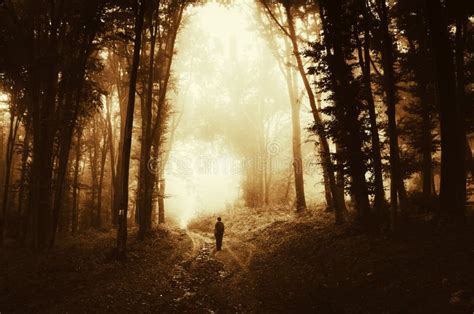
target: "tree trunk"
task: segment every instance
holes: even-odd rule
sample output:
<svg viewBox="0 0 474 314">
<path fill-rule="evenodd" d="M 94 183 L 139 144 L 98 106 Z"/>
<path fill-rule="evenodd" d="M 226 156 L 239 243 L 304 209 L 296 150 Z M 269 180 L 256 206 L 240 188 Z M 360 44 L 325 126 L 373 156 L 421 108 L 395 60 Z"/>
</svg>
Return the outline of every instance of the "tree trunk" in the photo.
<svg viewBox="0 0 474 314">
<path fill-rule="evenodd" d="M 82 88 L 82 83 L 80 83 L 75 92 L 76 99 L 74 107 L 71 111 L 66 113 L 65 123 L 68 123 L 60 137 L 58 164 L 57 175 L 55 185 L 54 197 L 52 215 L 52 229 L 49 244 L 50 247 L 54 246 L 59 219 L 63 201 L 63 194 L 68 167 L 69 158 L 74 130 L 76 125 L 76 121 L 80 104 L 80 96 Z M 81 72 L 81 78 L 84 74 L 84 68 Z M 73 95 L 68 95 L 65 99 L 69 99 Z M 69 105 L 67 100 L 65 106 Z M 66 110 L 70 111 L 66 108 Z"/>
<path fill-rule="evenodd" d="M 456 77 L 457 101 L 461 112 L 458 124 L 459 132 L 463 138 L 459 138 L 459 153 L 461 156 L 468 146 L 468 142 L 463 140 L 466 136 L 465 116 L 469 112 L 467 107 L 468 103 L 465 96 L 466 79 L 465 78 L 465 64 L 464 57 L 466 36 L 468 21 L 467 15 L 463 5 L 459 4 L 456 16 L 455 50 Z M 465 213 L 466 195 L 467 164 L 468 159 L 463 158 L 464 162 L 458 169 L 459 182 L 459 203 Z"/>
<path fill-rule="evenodd" d="M 113 167 L 115 167 L 115 179 L 113 187 L 113 195 L 111 207 L 112 222 L 115 227 L 118 227 L 119 211 L 119 206 L 118 202 L 119 198 L 117 195 L 120 195 L 120 186 L 122 163 L 122 156 L 121 152 L 123 148 L 124 133 L 126 117 L 127 107 L 127 99 L 126 94 L 128 94 L 128 88 L 124 87 L 121 80 L 120 81 L 121 75 L 118 71 L 117 77 L 116 87 L 117 89 L 120 107 L 120 128 L 119 141 L 117 149 L 117 160 Z M 120 46 L 120 53 L 126 55 L 126 60 L 129 61 L 128 51 L 129 50 L 125 48 L 125 44 Z M 128 69 L 128 67 L 122 64 L 121 65 L 120 58 L 117 63 L 117 67 L 123 68 L 123 70 Z"/>
<path fill-rule="evenodd" d="M 105 168 L 107 156 L 108 137 L 108 133 L 107 131 L 103 131 L 103 141 L 101 151 L 101 155 L 99 175 L 98 190 L 97 195 L 98 199 L 97 204 L 97 228 L 101 228 L 102 226 L 102 197 L 104 177 L 105 172 Z M 106 121 L 104 120 L 104 124 L 106 124 Z"/>
<path fill-rule="evenodd" d="M 286 76 L 287 86 L 290 98 L 292 126 L 292 141 L 293 161 L 293 165 L 295 184 L 296 208 L 298 212 L 306 208 L 303 172 L 303 164 L 301 146 L 301 136 L 300 113 L 300 104 L 297 98 L 297 87 L 296 74 L 292 67 L 287 66 Z M 291 53 L 291 49 L 287 48 L 288 53 Z"/>
<path fill-rule="evenodd" d="M 432 188 L 431 184 L 432 180 L 432 155 L 431 151 L 432 143 L 431 127 L 430 114 L 428 106 L 426 100 L 422 100 L 422 135 L 423 139 L 422 158 L 422 190 L 423 198 L 425 206 L 429 206 L 432 194 Z"/>
<path fill-rule="evenodd" d="M 148 167 L 151 156 L 151 147 L 153 143 L 151 136 L 152 110 L 155 63 L 155 53 L 156 39 L 159 21 L 158 20 L 158 15 L 154 20 L 152 11 L 149 18 L 150 24 L 149 28 L 150 34 L 150 49 L 148 75 L 146 86 L 146 98 L 145 102 L 142 102 L 142 135 L 140 165 L 140 179 L 139 177 L 140 186 L 139 193 L 140 195 L 138 204 L 139 224 L 138 238 L 142 240 L 144 239 L 147 232 L 151 229 L 152 221 L 152 208 L 151 195 L 149 195 L 152 190 L 153 181 L 151 177 L 151 173 Z M 159 7 L 155 10 L 159 11 Z"/>
<path fill-rule="evenodd" d="M 90 147 L 89 145 L 89 156 L 91 175 L 92 180 L 91 193 L 90 219 L 90 226 L 97 228 L 97 216 L 98 216 L 97 212 L 98 208 L 96 206 L 98 199 L 97 197 L 98 193 L 98 153 L 99 149 L 98 149 L 97 126 L 97 115 L 95 115 L 92 120 L 92 142 Z"/>
<path fill-rule="evenodd" d="M 293 165 L 295 185 L 296 206 L 297 212 L 306 209 L 306 204 L 304 192 L 303 166 L 301 149 L 300 112 L 300 105 L 297 100 L 295 92 L 296 81 L 292 70 L 290 68 L 288 75 L 291 75 L 292 86 L 288 89 L 292 91 L 290 95 L 291 101 L 292 130 L 293 134 L 292 138 L 293 158 Z M 299 53 L 299 49 L 297 46 L 296 35 L 291 17 L 291 8 L 285 7 L 290 29 L 291 39 L 294 53 L 296 58 L 301 60 L 301 57 Z M 299 73 L 307 79 L 306 74 L 303 67 L 303 73 Z M 314 100 L 314 94 L 313 96 L 313 102 Z"/>
<path fill-rule="evenodd" d="M 177 33 L 182 19 L 185 6 L 183 2 L 175 13 L 174 20 L 174 25 L 170 31 L 169 37 L 165 47 L 167 59 L 163 67 L 164 68 L 160 90 L 158 100 L 158 111 L 153 125 L 151 131 L 150 136 L 153 142 L 153 154 L 159 161 L 160 159 L 161 148 L 162 142 L 163 128 L 161 128 L 166 117 L 164 113 L 165 108 L 165 104 L 169 81 L 170 81 L 171 68 L 173 59 Z M 161 179 L 163 181 L 163 191 L 161 191 L 162 196 L 161 201 L 159 200 L 159 223 L 165 223 L 164 201 L 163 198 L 165 194 L 164 177 L 164 168 L 168 158 L 167 156 L 160 164 L 161 168 L 158 168 L 158 174 L 148 171 L 154 183 L 150 187 L 147 202 L 152 205 L 152 196 L 153 198 L 152 188 L 158 179 L 158 186 Z"/>
<path fill-rule="evenodd" d="M 382 49 L 382 61 L 384 72 L 383 79 L 387 106 L 388 128 L 388 132 L 390 148 L 390 159 L 391 193 L 391 202 L 392 230 L 396 226 L 398 205 L 397 201 L 400 197 L 400 206 L 401 214 L 404 215 L 406 211 L 406 194 L 400 167 L 400 158 L 398 140 L 398 135 L 396 117 L 396 97 L 395 82 L 393 66 L 394 62 L 393 53 L 393 44 L 389 29 L 389 19 L 385 0 L 379 0 L 381 12 L 381 23 Z"/>
<path fill-rule="evenodd" d="M 344 167 L 344 162 L 339 158 L 337 158 L 336 173 L 336 185 L 338 202 L 343 205 L 342 206 L 342 210 L 344 214 L 347 213 L 347 208 L 345 202 L 345 188 Z M 336 144 L 336 156 L 337 156 L 341 153 L 343 149 L 342 150 L 341 144 L 337 143 Z"/>
<path fill-rule="evenodd" d="M 48 96 L 45 104 L 40 107 L 35 118 L 33 118 L 33 152 L 32 171 L 30 191 L 30 204 L 33 217 L 32 222 L 32 233 L 33 245 L 36 250 L 41 250 L 45 248 L 50 237 L 52 222 L 51 224 L 52 177 L 53 137 L 54 128 L 52 124 L 54 104 L 55 86 L 49 86 L 47 94 L 54 94 L 53 96 Z M 57 71 L 54 70 L 55 65 L 51 71 L 54 72 L 48 80 L 48 85 L 56 85 L 57 79 Z"/>
<path fill-rule="evenodd" d="M 422 120 L 421 127 L 421 137 L 422 143 L 421 147 L 422 161 L 422 188 L 423 202 L 426 207 L 431 206 L 431 198 L 434 193 L 435 195 L 433 180 L 432 151 L 433 144 L 432 131 L 432 125 L 430 91 L 429 86 L 431 82 L 427 78 L 426 70 L 419 66 L 413 67 L 414 76 L 416 83 L 416 94 L 418 95 L 421 107 L 421 116 Z M 428 53 L 428 30 L 426 27 L 426 21 L 421 21 L 426 33 L 418 41 L 418 48 L 420 57 L 428 61 L 430 57 Z M 410 46 L 414 48 L 414 43 L 410 43 Z"/>
<path fill-rule="evenodd" d="M 162 178 L 159 183 L 159 187 L 158 206 L 158 220 L 159 224 L 164 224 L 165 222 L 165 210 L 164 203 L 166 183 L 164 178 Z"/>
<path fill-rule="evenodd" d="M 369 115 L 370 124 L 371 146 L 371 150 L 373 163 L 374 179 L 374 206 L 382 224 L 388 224 L 389 218 L 389 214 L 387 211 L 383 182 L 382 163 L 380 142 L 376 116 L 375 104 L 372 92 L 371 81 L 370 48 L 370 31 L 368 27 L 368 23 L 367 12 L 364 12 L 364 23 L 365 27 L 364 32 L 364 41 L 363 46 L 359 43 L 358 47 L 359 57 L 359 62 L 363 78 L 364 92 L 365 98 L 367 102 L 367 107 Z"/>
<path fill-rule="evenodd" d="M 79 187 L 79 167 L 81 156 L 81 139 L 82 135 L 79 131 L 76 139 L 75 156 L 74 175 L 73 179 L 72 196 L 72 202 L 73 208 L 72 206 L 71 229 L 71 233 L 74 234 L 77 232 L 78 224 L 78 205 L 80 188 Z"/>
<path fill-rule="evenodd" d="M 20 118 L 15 116 L 14 112 L 10 112 L 9 134 L 7 141 L 7 147 L 5 159 L 4 185 L 3 188 L 2 211 L 2 215 L 0 218 L 0 247 L 2 247 L 4 243 L 4 239 L 6 220 L 10 189 L 11 169 L 17 132 L 20 122 Z"/>
<path fill-rule="evenodd" d="M 346 62 L 343 47 L 348 47 L 347 43 L 342 41 L 344 30 L 341 25 L 342 13 L 341 2 L 337 3 L 331 3 L 320 0 L 320 6 L 324 12 L 322 18 L 325 37 L 326 50 L 329 56 L 328 61 L 328 67 L 332 74 L 330 83 L 333 94 L 333 98 L 335 111 L 335 117 L 338 122 L 341 134 L 336 136 L 336 145 L 342 145 L 338 151 L 338 159 L 341 155 L 340 150 L 344 149 L 344 154 L 347 161 L 348 172 L 351 178 L 351 191 L 354 197 L 357 214 L 357 222 L 364 227 L 368 227 L 368 220 L 370 212 L 370 204 L 368 198 L 368 188 L 365 176 L 366 172 L 365 159 L 362 149 L 361 124 L 359 120 L 360 110 L 357 105 L 356 92 L 350 83 L 352 74 L 350 66 Z"/>
<path fill-rule="evenodd" d="M 124 131 L 123 141 L 123 145 L 121 153 L 122 157 L 122 161 L 120 175 L 120 193 L 114 196 L 116 197 L 119 210 L 117 238 L 117 259 L 126 259 L 127 225 L 128 203 L 128 194 L 129 172 L 131 149 L 134 110 L 135 106 L 135 98 L 137 75 L 139 65 L 141 45 L 141 39 L 143 27 L 145 8 L 145 2 L 140 2 L 140 4 L 136 3 L 138 7 L 136 12 L 135 31 L 134 49 L 132 66 L 130 76 L 127 112 Z"/>
<path fill-rule="evenodd" d="M 440 0 L 434 0 L 426 2 L 426 9 L 432 45 L 432 50 L 436 67 L 435 71 L 436 76 L 440 110 L 441 150 L 441 169 L 440 210 L 439 217 L 444 222 L 463 223 L 465 219 L 465 201 L 466 197 L 465 190 L 466 181 L 465 174 L 465 142 L 466 136 L 464 128 L 464 113 L 460 99 L 456 91 L 456 83 L 455 68 L 453 62 L 453 52 L 449 38 L 447 19 Z"/>
<path fill-rule="evenodd" d="M 27 182 L 28 160 L 30 149 L 29 145 L 30 143 L 30 135 L 31 129 L 29 126 L 29 121 L 24 124 L 24 129 L 25 135 L 22 147 L 21 170 L 20 177 L 20 181 L 18 197 L 18 209 L 20 217 L 21 230 L 20 233 L 20 240 L 22 247 L 25 243 L 26 236 L 27 232 L 29 215 L 29 208 L 31 207 L 24 208 L 25 192 L 28 183 Z"/>
<path fill-rule="evenodd" d="M 110 195 L 110 201 L 111 199 L 110 208 L 110 220 L 114 226 L 115 222 L 114 204 L 113 206 L 114 198 L 114 194 L 117 183 L 116 166 L 115 152 L 114 143 L 114 137 L 112 125 L 111 108 L 111 104 L 110 106 L 111 101 L 110 97 L 107 97 L 106 102 L 106 124 L 108 136 L 107 141 L 109 147 L 110 159 L 111 180 Z"/>
<path fill-rule="evenodd" d="M 110 203 L 110 220 L 114 225 L 114 216 L 115 218 L 113 207 L 113 203 L 115 187 L 117 182 L 117 177 L 115 171 L 115 155 L 114 140 L 114 136 L 112 126 L 111 108 L 110 104 L 111 102 L 110 97 L 107 97 L 106 102 L 106 118 L 107 138 L 107 142 L 109 147 L 110 159 L 111 180 L 110 189 L 110 198 L 111 202 Z"/>
<path fill-rule="evenodd" d="M 344 222 L 343 207 L 340 201 L 337 197 L 337 188 L 334 173 L 334 168 L 330 156 L 330 152 L 326 134 L 323 127 L 323 124 L 318 112 L 315 97 L 312 88 L 306 75 L 302 59 L 300 54 L 295 31 L 290 7 L 286 4 L 285 11 L 287 16 L 290 33 L 290 39 L 292 43 L 294 54 L 297 62 L 298 70 L 303 81 L 309 100 L 314 120 L 315 120 L 316 130 L 321 143 L 321 149 L 323 153 L 321 157 L 322 158 L 323 166 L 328 169 L 329 179 L 335 207 L 335 219 L 337 224 L 340 224 Z"/>
<path fill-rule="evenodd" d="M 336 164 L 336 178 L 335 176 L 336 183 L 336 190 L 337 194 L 333 197 L 331 191 L 330 175 L 328 167 L 324 167 L 323 163 L 323 176 L 325 192 L 326 203 L 328 207 L 327 210 L 329 211 L 333 211 L 335 205 L 334 198 L 337 198 L 340 205 L 342 211 L 344 215 L 347 213 L 347 209 L 344 196 L 344 176 L 343 169 Z M 317 110 L 320 111 L 321 93 L 317 93 L 316 98 Z M 324 153 L 321 143 L 319 146 L 319 153 L 322 157 Z"/>
<path fill-rule="evenodd" d="M 59 62 L 58 58 L 59 46 L 59 38 L 63 35 L 59 26 L 62 13 L 62 6 L 58 6 L 58 12 L 54 12 L 55 9 L 53 4 L 50 14 L 51 18 L 46 37 L 47 47 L 48 52 L 45 59 L 49 61 L 31 72 L 31 84 L 28 91 L 31 98 L 31 108 L 33 136 L 33 158 L 31 167 L 30 204 L 32 216 L 32 233 L 33 245 L 36 250 L 43 250 L 48 244 L 52 229 L 52 191 L 53 157 L 54 137 L 57 127 L 56 122 L 55 111 L 58 86 L 59 72 Z"/>
<path fill-rule="evenodd" d="M 292 143 L 293 163 L 297 164 L 302 160 L 301 145 L 300 107 L 299 101 L 297 95 L 298 93 L 297 74 L 289 60 L 292 60 L 292 52 L 291 43 L 288 42 L 289 38 L 284 38 L 284 41 L 286 57 L 277 54 L 278 48 L 273 37 L 271 41 L 271 48 L 278 62 L 279 67 L 285 79 L 291 108 L 292 126 Z M 302 171 L 296 171 L 297 169 L 293 166 L 293 170 L 295 177 L 294 183 L 296 199 L 296 208 L 302 208 L 302 204 L 306 204 L 304 189 L 304 175 Z M 330 191 L 326 196 L 332 197 Z M 269 33 L 273 36 L 271 29 Z M 332 199 L 328 203 L 332 203 Z M 260 23 L 263 23 L 260 18 Z"/>
</svg>

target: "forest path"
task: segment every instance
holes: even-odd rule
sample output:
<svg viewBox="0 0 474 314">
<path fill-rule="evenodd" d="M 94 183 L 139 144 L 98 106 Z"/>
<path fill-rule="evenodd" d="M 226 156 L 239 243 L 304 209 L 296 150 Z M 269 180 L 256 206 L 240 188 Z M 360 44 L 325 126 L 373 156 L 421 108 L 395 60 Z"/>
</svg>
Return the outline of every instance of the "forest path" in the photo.
<svg viewBox="0 0 474 314">
<path fill-rule="evenodd" d="M 209 250 L 211 256 L 223 263 L 225 268 L 229 270 L 236 271 L 242 270 L 243 271 L 248 271 L 248 267 L 250 263 L 255 250 L 256 249 L 254 245 L 250 243 L 241 241 L 234 236 L 224 236 L 223 247 L 221 251 L 216 251 L 215 246 L 215 240 L 210 234 L 201 232 L 187 231 L 188 236 L 191 238 L 193 245 L 193 254 L 198 254 L 199 250 Z"/>
<path fill-rule="evenodd" d="M 380 237 L 356 232 L 349 226 L 333 226 L 331 214 L 321 210 L 291 217 L 282 210 L 251 211 L 243 210 L 226 218 L 226 230 L 222 251 L 215 252 L 215 242 L 212 234 L 213 220 L 210 216 L 187 230 L 165 227 L 154 230 L 145 241 L 137 241 L 136 230 L 132 230 L 129 240 L 128 259 L 124 262 L 110 258 L 110 249 L 115 243 L 115 231 L 106 233 L 93 231 L 66 239 L 53 250 L 39 254 L 22 248 L 7 248 L 0 251 L 0 313 L 272 313 L 384 313 L 388 310 L 393 313 L 474 313 L 474 275 L 472 271 L 474 222 L 471 217 L 465 231 L 440 231 L 439 227 L 425 222 L 413 222 L 392 237 Z"/>
<path fill-rule="evenodd" d="M 244 297 L 238 292 L 246 289 L 241 289 L 242 281 L 249 284 L 253 281 L 249 275 L 249 265 L 255 249 L 252 245 L 231 237 L 225 237 L 222 251 L 216 251 L 214 237 L 209 233 L 187 230 L 186 233 L 192 244 L 186 258 L 177 264 L 172 271 L 173 286 L 179 287 L 180 294 L 174 298 L 173 310 L 184 311 L 195 310 L 199 312 L 212 312 L 216 310 L 227 312 L 245 312 L 244 307 L 248 308 L 249 304 L 253 304 L 253 298 Z"/>
</svg>

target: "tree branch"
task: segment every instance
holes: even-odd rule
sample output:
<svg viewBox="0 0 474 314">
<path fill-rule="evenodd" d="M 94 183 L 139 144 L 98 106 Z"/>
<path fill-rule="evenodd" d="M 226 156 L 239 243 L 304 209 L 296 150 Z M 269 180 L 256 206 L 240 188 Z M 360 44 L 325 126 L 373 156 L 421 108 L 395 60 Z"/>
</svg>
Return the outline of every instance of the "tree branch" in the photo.
<svg viewBox="0 0 474 314">
<path fill-rule="evenodd" d="M 291 37 L 291 36 L 287 30 L 285 28 L 278 20 L 274 15 L 273 13 L 266 2 L 266 0 L 261 0 L 262 5 L 263 4 L 269 15 L 286 36 Z"/>
</svg>

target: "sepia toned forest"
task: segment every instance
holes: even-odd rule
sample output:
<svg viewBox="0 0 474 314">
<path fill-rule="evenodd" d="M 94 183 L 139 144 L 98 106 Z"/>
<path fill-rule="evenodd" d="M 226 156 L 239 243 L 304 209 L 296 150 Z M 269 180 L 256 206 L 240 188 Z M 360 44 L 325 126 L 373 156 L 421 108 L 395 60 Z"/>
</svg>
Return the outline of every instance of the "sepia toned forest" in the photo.
<svg viewBox="0 0 474 314">
<path fill-rule="evenodd" d="M 474 158 L 474 3 L 458 0 L 214 0 L 0 0 L 0 269 L 0 312 L 102 312 L 216 313 L 471 313 L 474 309 Z M 214 224 L 219 215 L 226 226 L 222 251 L 214 250 Z"/>
</svg>

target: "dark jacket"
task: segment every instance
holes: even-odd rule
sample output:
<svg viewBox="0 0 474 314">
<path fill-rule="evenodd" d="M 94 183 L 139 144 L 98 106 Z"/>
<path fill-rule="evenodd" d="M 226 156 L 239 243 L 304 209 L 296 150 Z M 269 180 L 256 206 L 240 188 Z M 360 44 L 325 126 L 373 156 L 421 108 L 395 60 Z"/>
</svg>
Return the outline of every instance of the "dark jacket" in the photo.
<svg viewBox="0 0 474 314">
<path fill-rule="evenodd" d="M 223 235 L 224 231 L 224 225 L 221 221 L 217 221 L 219 222 L 216 222 L 214 232 L 215 235 Z"/>
</svg>

